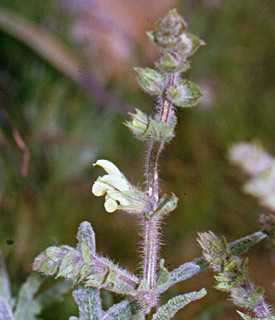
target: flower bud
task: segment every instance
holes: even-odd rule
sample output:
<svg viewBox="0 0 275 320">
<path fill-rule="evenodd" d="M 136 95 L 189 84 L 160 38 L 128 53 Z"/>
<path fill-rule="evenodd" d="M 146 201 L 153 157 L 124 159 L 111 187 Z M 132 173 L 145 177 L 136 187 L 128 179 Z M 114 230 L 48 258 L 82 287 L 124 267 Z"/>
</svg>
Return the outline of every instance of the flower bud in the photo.
<svg viewBox="0 0 275 320">
<path fill-rule="evenodd" d="M 173 48 L 179 45 L 180 39 L 181 34 L 185 32 L 188 27 L 183 19 L 178 13 L 176 9 L 172 9 L 162 18 L 156 23 L 156 31 L 147 32 L 148 35 L 153 42 L 159 47 L 164 50 Z"/>
<path fill-rule="evenodd" d="M 196 36 L 192 34 L 186 32 L 187 28 L 187 24 L 177 12 L 176 9 L 173 9 L 165 16 L 156 23 L 156 30 L 154 31 L 147 32 L 147 34 L 152 41 L 163 51 L 165 56 L 167 51 L 173 51 L 178 53 L 181 57 L 180 61 L 185 61 L 187 57 L 192 56 L 200 46 L 205 45 L 205 42 L 200 39 Z M 186 71 L 184 68 L 178 71 Z M 173 60 L 172 57 L 167 57 Z M 166 71 L 169 72 L 174 72 L 172 71 Z M 171 63 L 169 61 L 169 66 Z"/>
</svg>

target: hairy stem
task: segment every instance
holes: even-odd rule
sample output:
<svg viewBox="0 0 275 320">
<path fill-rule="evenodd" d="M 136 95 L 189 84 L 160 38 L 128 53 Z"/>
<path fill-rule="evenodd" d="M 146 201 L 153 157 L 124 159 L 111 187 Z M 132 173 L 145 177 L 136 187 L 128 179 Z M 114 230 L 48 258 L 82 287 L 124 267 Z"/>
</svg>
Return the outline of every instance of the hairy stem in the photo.
<svg viewBox="0 0 275 320">
<path fill-rule="evenodd" d="M 157 216 L 151 219 L 144 218 L 144 263 L 143 278 L 146 282 L 149 289 L 156 285 L 156 276 L 158 261 L 159 241 L 160 243 L 159 234 L 159 219 L 161 219 Z M 159 156 L 164 148 L 164 141 L 152 141 L 149 147 L 148 160 L 146 169 L 147 185 L 147 192 L 153 201 L 153 210 L 156 209 L 159 198 L 159 188 L 158 165 Z M 171 109 L 171 102 L 163 95 L 162 100 L 160 114 L 160 121 L 167 123 Z M 167 78 L 168 87 L 173 83 L 175 76 L 170 74 Z"/>
</svg>

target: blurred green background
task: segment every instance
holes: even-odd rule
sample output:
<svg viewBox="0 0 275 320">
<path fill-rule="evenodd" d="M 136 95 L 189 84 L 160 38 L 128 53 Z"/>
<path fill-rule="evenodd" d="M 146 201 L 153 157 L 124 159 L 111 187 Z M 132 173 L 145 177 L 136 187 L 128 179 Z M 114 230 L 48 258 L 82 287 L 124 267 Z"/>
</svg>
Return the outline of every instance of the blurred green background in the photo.
<svg viewBox="0 0 275 320">
<path fill-rule="evenodd" d="M 90 191 L 92 183 L 102 171 L 91 166 L 96 159 L 104 158 L 112 161 L 135 183 L 141 184 L 145 154 L 143 145 L 135 139 L 122 123 L 127 116 L 125 111 L 131 107 L 139 107 L 149 113 L 153 111 L 153 100 L 144 94 L 135 81 L 133 66 L 152 66 L 157 53 L 143 32 L 154 28 L 154 22 L 175 5 L 189 24 L 189 31 L 200 36 L 208 44 L 193 55 L 191 68 L 185 76 L 201 86 L 206 95 L 195 109 L 178 110 L 177 136 L 166 149 L 161 158 L 161 178 L 163 182 L 163 191 L 175 193 L 180 199 L 178 209 L 165 220 L 162 253 L 170 270 L 202 254 L 196 242 L 196 232 L 210 230 L 223 235 L 230 241 L 258 230 L 257 215 L 263 211 L 255 199 L 242 193 L 242 186 L 247 177 L 228 162 L 227 149 L 233 142 L 259 140 L 267 151 L 274 154 L 274 74 L 274 4 L 272 0 L 205 0 L 161 1 L 151 4 L 146 1 L 69 1 L 1 0 L 0 19 L 0 246 L 6 260 L 14 294 L 30 272 L 33 259 L 48 246 L 56 244 L 76 245 L 75 237 L 79 223 L 85 220 L 91 221 L 96 233 L 98 250 L 133 271 L 139 272 L 139 221 L 123 213 L 107 214 L 103 208 L 103 200 L 93 197 Z M 226 296 L 212 289 L 214 281 L 210 271 L 172 288 L 164 298 L 206 286 L 209 295 L 201 301 L 189 306 L 178 314 L 176 319 L 208 320 L 213 319 L 239 319 L 233 307 L 225 301 Z M 275 302 L 274 277 L 275 257 L 263 242 L 247 254 L 250 260 L 251 277 L 258 284 L 265 287 L 269 303 Z M 69 294 L 64 301 L 46 310 L 41 317 L 45 319 L 67 319 L 77 311 Z M 27 177 L 20 174 L 23 156 L 13 137 L 10 124 L 17 129 L 29 150 L 30 158 Z M 114 298 L 104 294 L 109 302 Z M 51 42 L 44 32 L 51 35 Z M 32 24 L 28 25 L 21 18 L 25 19 Z"/>
</svg>

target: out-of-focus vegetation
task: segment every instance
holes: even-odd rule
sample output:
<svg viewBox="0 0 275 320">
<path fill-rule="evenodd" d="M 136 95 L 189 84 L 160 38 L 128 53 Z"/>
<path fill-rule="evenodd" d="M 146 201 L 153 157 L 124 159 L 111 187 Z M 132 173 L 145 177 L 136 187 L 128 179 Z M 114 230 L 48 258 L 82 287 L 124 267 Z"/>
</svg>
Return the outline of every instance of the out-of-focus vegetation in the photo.
<svg viewBox="0 0 275 320">
<path fill-rule="evenodd" d="M 134 182 L 140 177 L 143 167 L 141 146 L 121 123 L 125 117 L 119 105 L 143 106 L 149 111 L 153 102 L 137 87 L 131 66 L 149 65 L 156 53 L 144 34 L 145 30 L 151 30 L 155 21 L 173 5 L 172 1 L 160 1 L 157 8 L 145 1 L 110 1 L 79 1 L 74 5 L 68 0 L 63 2 L 47 1 L 15 1 L 1 0 L 1 6 L 26 19 L 41 29 L 49 33 L 81 61 L 80 75 L 85 75 L 89 69 L 89 78 L 101 85 L 92 86 L 68 77 L 26 42 L 7 33 L 0 21 L 0 110 L 5 110 L 12 124 L 19 132 L 30 152 L 30 161 L 26 178 L 20 175 L 23 153 L 16 145 L 9 123 L 0 117 L 0 246 L 6 260 L 14 292 L 31 271 L 31 264 L 35 256 L 51 244 L 74 244 L 75 233 L 80 222 L 89 219 L 97 234 L 98 250 L 135 271 L 138 267 L 137 244 L 138 240 L 137 223 L 122 213 L 107 215 L 102 209 L 102 201 L 90 195 L 91 183 L 96 176 L 90 165 L 98 158 L 105 158 L 115 162 Z M 168 244 L 162 251 L 167 263 L 175 266 L 201 255 L 195 240 L 197 231 L 213 230 L 216 234 L 224 234 L 230 241 L 259 229 L 256 216 L 263 210 L 255 199 L 241 192 L 245 176 L 227 160 L 227 151 L 232 142 L 259 139 L 267 151 L 274 154 L 274 96 L 273 91 L 274 49 L 273 45 L 274 23 L 271 0 L 254 1 L 186 0 L 175 3 L 189 24 L 189 28 L 208 43 L 194 57 L 188 78 L 195 80 L 208 93 L 196 109 L 180 111 L 177 135 L 161 158 L 161 176 L 166 192 L 173 190 L 179 198 L 179 207 L 167 220 L 164 230 L 164 242 Z M 222 302 L 227 296 L 220 296 L 210 288 L 208 297 L 179 313 L 178 319 L 239 319 L 230 305 Z M 265 287 L 270 301 L 275 300 L 272 273 L 274 269 L 274 255 L 261 244 L 250 252 L 251 275 L 259 285 Z M 43 319 L 66 319 L 76 310 L 69 296 L 65 303 L 57 305 L 43 314 Z M 205 274 L 173 289 L 172 295 L 200 288 L 203 284 L 209 288 L 215 282 Z M 106 295 L 106 303 L 112 298 Z"/>
</svg>

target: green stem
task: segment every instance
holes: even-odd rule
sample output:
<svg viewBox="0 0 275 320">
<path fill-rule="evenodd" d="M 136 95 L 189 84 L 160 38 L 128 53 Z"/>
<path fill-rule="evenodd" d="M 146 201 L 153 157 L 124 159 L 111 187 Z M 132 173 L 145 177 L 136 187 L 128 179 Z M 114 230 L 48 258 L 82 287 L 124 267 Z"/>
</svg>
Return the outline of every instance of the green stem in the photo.
<svg viewBox="0 0 275 320">
<path fill-rule="evenodd" d="M 158 265 L 158 256 L 160 239 L 159 238 L 159 226 L 160 218 L 157 216 L 151 219 L 144 217 L 144 263 L 143 278 L 147 284 L 148 288 L 150 289 L 156 285 L 156 276 Z M 153 201 L 153 209 L 155 210 L 157 206 L 159 198 L 159 186 L 158 167 L 158 163 L 159 157 L 164 148 L 164 141 L 162 140 L 160 141 L 152 141 L 149 147 L 148 159 L 146 171 L 147 183 L 146 190 L 148 194 Z M 160 114 L 160 121 L 167 123 L 168 121 L 171 109 L 171 102 L 163 95 L 162 100 Z M 174 80 L 174 75 L 169 75 L 167 81 L 169 87 Z"/>
</svg>

